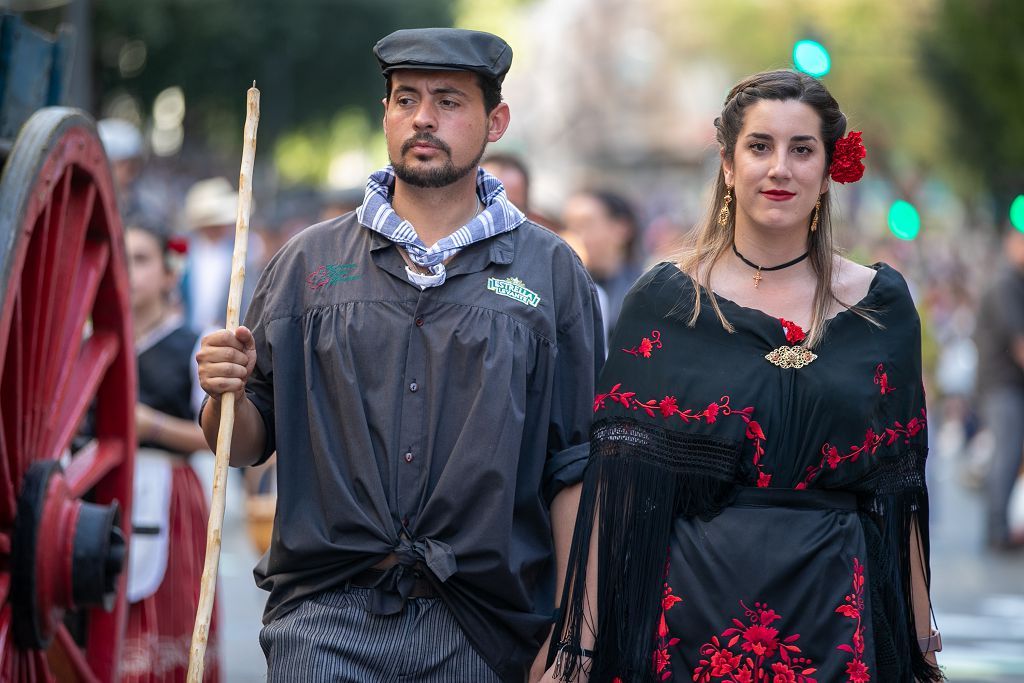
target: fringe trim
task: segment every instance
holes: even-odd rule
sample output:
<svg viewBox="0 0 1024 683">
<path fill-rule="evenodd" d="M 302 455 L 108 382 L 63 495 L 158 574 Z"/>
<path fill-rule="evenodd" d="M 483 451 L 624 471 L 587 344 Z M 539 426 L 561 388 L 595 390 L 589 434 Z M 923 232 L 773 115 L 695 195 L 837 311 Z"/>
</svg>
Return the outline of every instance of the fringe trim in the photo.
<svg viewBox="0 0 1024 683">
<path fill-rule="evenodd" d="M 553 641 L 549 665 L 557 658 L 560 680 L 571 681 L 581 672 L 589 672 L 591 682 L 608 681 L 618 676 L 624 683 L 655 680 L 653 660 L 665 567 L 673 521 L 678 515 L 714 517 L 735 493 L 742 442 L 730 443 L 702 436 L 689 436 L 622 418 L 598 422 L 592 431 L 591 450 L 569 563 L 567 583 L 554 633 L 562 635 Z M 603 609 L 587 604 L 586 585 L 590 544 L 596 517 L 598 530 L 597 602 Z M 597 634 L 592 661 L 577 655 L 585 628 Z"/>
</svg>

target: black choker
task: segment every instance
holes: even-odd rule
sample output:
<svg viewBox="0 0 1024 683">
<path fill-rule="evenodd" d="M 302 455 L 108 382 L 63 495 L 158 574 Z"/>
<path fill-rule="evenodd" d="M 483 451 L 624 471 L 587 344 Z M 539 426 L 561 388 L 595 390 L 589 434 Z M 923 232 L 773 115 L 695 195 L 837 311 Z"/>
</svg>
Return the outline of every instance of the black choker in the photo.
<svg viewBox="0 0 1024 683">
<path fill-rule="evenodd" d="M 790 267 L 799 263 L 809 256 L 809 251 L 808 251 L 792 260 L 776 266 L 766 267 L 756 264 L 744 257 L 738 250 L 733 241 L 732 248 L 737 257 L 747 265 L 758 270 L 753 277 L 755 288 L 758 288 L 762 278 L 761 273 L 763 271 L 768 272 L 781 270 Z"/>
</svg>

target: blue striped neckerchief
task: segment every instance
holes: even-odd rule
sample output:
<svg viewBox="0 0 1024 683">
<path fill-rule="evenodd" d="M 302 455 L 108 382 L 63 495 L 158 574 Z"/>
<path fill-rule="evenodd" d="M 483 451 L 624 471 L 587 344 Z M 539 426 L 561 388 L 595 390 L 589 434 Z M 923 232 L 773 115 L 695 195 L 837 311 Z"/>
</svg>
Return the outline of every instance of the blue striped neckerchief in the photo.
<svg viewBox="0 0 1024 683">
<path fill-rule="evenodd" d="M 413 263 L 429 270 L 431 275 L 418 274 L 406 265 L 407 277 L 411 283 L 422 288 L 440 286 L 446 279 L 445 261 L 469 245 L 514 229 L 526 220 L 525 215 L 508 200 L 504 188 L 498 179 L 480 168 L 477 173 L 477 195 L 485 208 L 466 224 L 428 248 L 418 235 L 414 227 L 395 213 L 389 201 L 395 185 L 394 169 L 390 165 L 370 175 L 368 180 L 363 204 L 357 209 L 357 218 L 362 226 L 381 234 L 404 248 Z"/>
</svg>

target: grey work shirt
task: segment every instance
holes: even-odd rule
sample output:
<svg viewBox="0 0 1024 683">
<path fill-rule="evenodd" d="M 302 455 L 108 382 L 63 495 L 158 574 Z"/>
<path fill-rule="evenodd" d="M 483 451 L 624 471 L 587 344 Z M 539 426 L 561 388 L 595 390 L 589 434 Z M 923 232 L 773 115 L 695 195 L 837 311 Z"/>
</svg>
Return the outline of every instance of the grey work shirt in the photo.
<svg viewBox="0 0 1024 683">
<path fill-rule="evenodd" d="M 278 452 L 278 502 L 271 546 L 254 571 L 259 586 L 270 591 L 264 619 L 268 623 L 316 592 L 343 585 L 349 578 L 396 552 L 402 564 L 392 570 L 384 602 L 399 600 L 403 575 L 410 586 L 408 565 L 417 561 L 480 654 L 506 680 L 519 680 L 544 639 L 551 620 L 555 574 L 549 503 L 558 491 L 581 480 L 587 454 L 596 374 L 604 356 L 602 325 L 594 286 L 576 254 L 557 236 L 531 222 L 463 249 L 450 263 L 445 284 L 423 290 L 407 282 L 404 259 L 391 241 L 363 227 L 351 213 L 304 230 L 275 255 L 259 282 L 245 321 L 254 334 L 258 361 L 245 391 L 264 419 L 268 436 L 264 458 Z"/>
</svg>

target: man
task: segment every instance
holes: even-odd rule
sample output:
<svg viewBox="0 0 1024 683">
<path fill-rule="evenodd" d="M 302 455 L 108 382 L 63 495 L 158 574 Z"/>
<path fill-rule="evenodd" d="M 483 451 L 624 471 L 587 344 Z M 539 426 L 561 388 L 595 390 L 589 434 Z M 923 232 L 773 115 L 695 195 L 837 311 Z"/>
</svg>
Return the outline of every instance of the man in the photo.
<svg viewBox="0 0 1024 683">
<path fill-rule="evenodd" d="M 499 182 L 477 168 L 486 145 L 501 138 L 509 122 L 509 107 L 501 101 L 500 84 L 512 61 L 509 45 L 487 33 L 449 29 L 422 29 L 393 32 L 374 47 L 388 84 L 383 118 L 391 166 L 372 175 L 360 209 L 301 231 L 267 266 L 243 327 L 209 335 L 199 353 L 201 381 L 211 397 L 200 419 L 209 440 L 215 442 L 221 395 L 231 391 L 239 398 L 231 453 L 233 466 L 257 464 L 278 450 L 278 506 L 271 548 L 255 571 L 259 585 L 270 591 L 261 638 L 272 681 L 522 681 L 532 663 L 540 676 L 559 574 L 564 573 L 584 465 L 597 366 L 603 355 L 600 317 L 592 283 L 572 249 L 510 205 Z"/>
<path fill-rule="evenodd" d="M 191 186 L 186 194 L 182 216 L 183 229 L 189 234 L 189 243 L 181 287 L 186 319 L 192 330 L 201 333 L 224 325 L 230 278 L 238 195 L 227 178 L 217 177 L 198 181 Z M 263 253 L 262 239 L 256 234 L 250 234 L 245 277 L 243 285 L 242 310 L 246 309 L 252 297 Z"/>
<path fill-rule="evenodd" d="M 1011 228 L 1004 239 L 1005 264 L 981 299 L 976 327 L 975 340 L 978 351 L 978 386 L 982 419 L 993 435 L 994 453 L 987 479 L 987 543 L 995 551 L 1024 550 L 1024 538 L 1011 532 L 1008 513 L 1013 488 L 1019 478 L 1024 450 L 1024 233 Z"/>
</svg>

